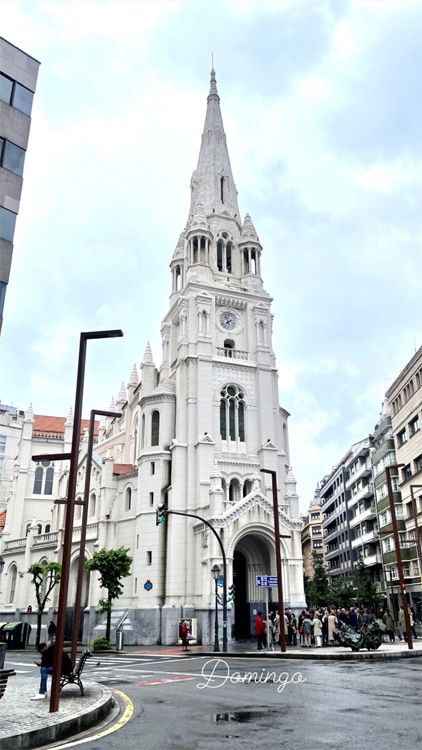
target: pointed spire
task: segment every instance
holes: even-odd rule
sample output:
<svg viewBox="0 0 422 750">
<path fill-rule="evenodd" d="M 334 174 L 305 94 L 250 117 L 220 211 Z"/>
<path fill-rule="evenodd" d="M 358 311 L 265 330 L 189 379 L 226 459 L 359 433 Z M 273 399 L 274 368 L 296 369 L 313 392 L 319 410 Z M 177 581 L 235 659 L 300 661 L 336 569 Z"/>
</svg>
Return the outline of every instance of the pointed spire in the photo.
<svg viewBox="0 0 422 750">
<path fill-rule="evenodd" d="M 34 416 L 32 402 L 30 402 L 28 407 L 25 413 L 25 421 L 33 421 Z"/>
<path fill-rule="evenodd" d="M 130 376 L 129 381 L 129 385 L 137 387 L 139 381 L 136 363 L 134 363 Z"/>
<path fill-rule="evenodd" d="M 150 343 L 148 340 L 145 350 L 143 360 L 143 364 L 152 364 L 153 362 L 152 352 L 151 350 Z"/>
<path fill-rule="evenodd" d="M 122 381 L 120 389 L 116 401 L 117 405 L 122 404 L 124 404 L 127 400 L 127 395 L 125 385 L 123 381 Z"/>
<path fill-rule="evenodd" d="M 184 256 L 185 238 L 185 231 L 182 231 L 173 254 L 173 260 Z"/>
<path fill-rule="evenodd" d="M 116 409 L 115 400 L 114 402 L 114 397 L 112 397 L 111 400 L 108 411 L 115 411 Z"/>
<path fill-rule="evenodd" d="M 240 224 L 240 217 L 237 199 L 237 192 L 232 173 L 220 107 L 220 98 L 217 91 L 217 86 L 214 67 L 212 67 L 206 115 L 197 167 L 192 176 L 191 187 L 191 198 L 190 217 L 194 213 L 194 209 L 197 203 L 202 203 L 206 216 L 210 216 L 214 213 L 225 213 L 232 217 Z"/>
<path fill-rule="evenodd" d="M 245 216 L 244 222 L 242 227 L 241 234 L 242 241 L 254 241 L 259 242 L 259 239 L 253 223 L 249 214 L 247 213 Z"/>
<path fill-rule="evenodd" d="M 72 407 L 70 407 L 67 418 L 66 419 L 65 426 L 67 426 L 69 427 L 73 425 L 73 411 Z"/>
<path fill-rule="evenodd" d="M 195 207 L 191 221 L 189 225 L 188 232 L 194 231 L 196 230 L 209 231 L 209 226 L 203 205 L 199 201 L 195 206 Z"/>
</svg>

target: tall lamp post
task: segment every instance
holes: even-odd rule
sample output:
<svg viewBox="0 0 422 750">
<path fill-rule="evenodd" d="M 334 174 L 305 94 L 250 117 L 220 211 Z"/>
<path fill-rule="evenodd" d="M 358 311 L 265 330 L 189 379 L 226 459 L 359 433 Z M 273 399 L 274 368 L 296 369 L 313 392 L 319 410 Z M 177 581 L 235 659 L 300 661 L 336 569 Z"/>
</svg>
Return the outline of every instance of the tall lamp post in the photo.
<svg viewBox="0 0 422 750">
<path fill-rule="evenodd" d="M 416 499 L 414 495 L 414 489 L 422 489 L 422 484 L 411 484 L 410 487 L 412 511 L 413 516 L 415 525 L 415 537 L 418 554 L 419 566 L 420 582 L 422 585 L 422 548 L 421 535 L 418 523 L 418 513 L 416 503 Z"/>
<path fill-rule="evenodd" d="M 406 629 L 406 637 L 409 650 L 413 650 L 413 644 L 407 595 L 405 584 L 400 545 L 394 501 L 391 478 L 391 468 L 400 468 L 405 464 L 397 464 L 384 467 L 386 474 L 391 516 L 395 545 L 397 566 L 403 605 Z"/>
<path fill-rule="evenodd" d="M 218 580 L 220 576 L 221 571 L 220 567 L 216 564 L 214 564 L 211 570 L 212 576 L 214 580 L 215 584 L 215 622 L 214 626 L 215 632 L 214 641 L 214 645 L 213 652 L 220 652 L 219 641 L 219 637 L 218 614 Z"/>
<path fill-rule="evenodd" d="M 66 509 L 63 544 L 62 545 L 62 569 L 59 594 L 56 637 L 53 670 L 51 687 L 50 712 L 56 712 L 59 706 L 61 666 L 64 638 L 71 555 L 75 498 L 77 477 L 83 395 L 86 357 L 87 340 L 123 337 L 123 331 L 114 329 L 102 331 L 81 332 L 80 339 L 75 399 L 74 416 L 71 451 L 69 454 L 48 454 L 32 456 L 32 460 L 59 460 L 70 459 L 70 463 L 67 496 L 65 501 Z"/>
<path fill-rule="evenodd" d="M 75 665 L 76 659 L 78 637 L 79 633 L 81 616 L 81 603 L 85 556 L 86 532 L 88 512 L 89 497 L 91 474 L 95 421 L 95 416 L 101 416 L 119 418 L 121 413 L 99 410 L 91 410 L 90 415 L 89 433 L 86 459 L 84 492 L 81 523 L 81 533 L 79 551 L 78 568 L 74 610 L 72 639 L 71 654 L 72 665 Z"/>
</svg>

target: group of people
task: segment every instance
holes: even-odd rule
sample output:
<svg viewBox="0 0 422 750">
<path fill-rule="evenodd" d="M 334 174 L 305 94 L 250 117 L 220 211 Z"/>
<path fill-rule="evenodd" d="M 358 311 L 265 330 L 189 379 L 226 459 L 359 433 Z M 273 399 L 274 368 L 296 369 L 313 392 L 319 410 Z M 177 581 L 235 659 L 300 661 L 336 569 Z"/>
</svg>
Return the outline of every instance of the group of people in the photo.
<svg viewBox="0 0 422 750">
<path fill-rule="evenodd" d="M 388 610 L 380 609 L 375 611 L 362 607 L 322 608 L 303 610 L 297 618 L 290 608 L 286 609 L 284 615 L 284 632 L 287 645 L 317 648 L 334 645 L 334 632 L 341 622 L 358 631 L 362 625 L 367 625 L 376 622 L 381 623 L 386 636 L 391 644 L 396 638 L 396 629 L 400 640 L 407 640 L 405 611 L 401 605 L 397 624 Z M 266 623 L 261 611 L 257 612 L 255 627 L 258 650 L 265 648 L 274 648 L 280 643 L 280 619 L 278 611 L 272 610 L 269 615 L 269 634 Z M 417 638 L 415 627 L 415 613 L 413 607 L 409 607 L 409 614 L 411 630 L 413 638 Z"/>
</svg>

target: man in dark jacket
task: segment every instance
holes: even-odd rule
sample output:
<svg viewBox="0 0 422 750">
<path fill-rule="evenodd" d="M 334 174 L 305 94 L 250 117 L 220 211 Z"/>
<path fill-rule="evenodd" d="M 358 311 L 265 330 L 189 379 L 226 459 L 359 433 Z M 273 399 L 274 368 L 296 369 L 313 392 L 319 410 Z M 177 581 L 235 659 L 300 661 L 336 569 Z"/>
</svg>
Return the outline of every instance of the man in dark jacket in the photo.
<svg viewBox="0 0 422 750">
<path fill-rule="evenodd" d="M 45 643 L 39 643 L 38 650 L 41 655 L 41 660 L 33 662 L 40 668 L 41 675 L 39 693 L 33 696 L 30 700 L 42 700 L 46 698 L 47 692 L 47 682 L 48 676 L 53 674 L 54 652 L 54 645 L 49 646 Z"/>
</svg>

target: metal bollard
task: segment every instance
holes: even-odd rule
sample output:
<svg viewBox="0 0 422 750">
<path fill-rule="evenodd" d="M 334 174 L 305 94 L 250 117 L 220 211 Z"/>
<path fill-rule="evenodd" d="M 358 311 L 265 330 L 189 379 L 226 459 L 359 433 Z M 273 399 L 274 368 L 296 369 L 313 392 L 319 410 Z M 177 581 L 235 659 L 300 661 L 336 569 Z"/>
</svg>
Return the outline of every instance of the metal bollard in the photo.
<svg viewBox="0 0 422 750">
<path fill-rule="evenodd" d="M 116 651 L 123 651 L 123 630 L 118 629 L 116 632 Z"/>
</svg>

